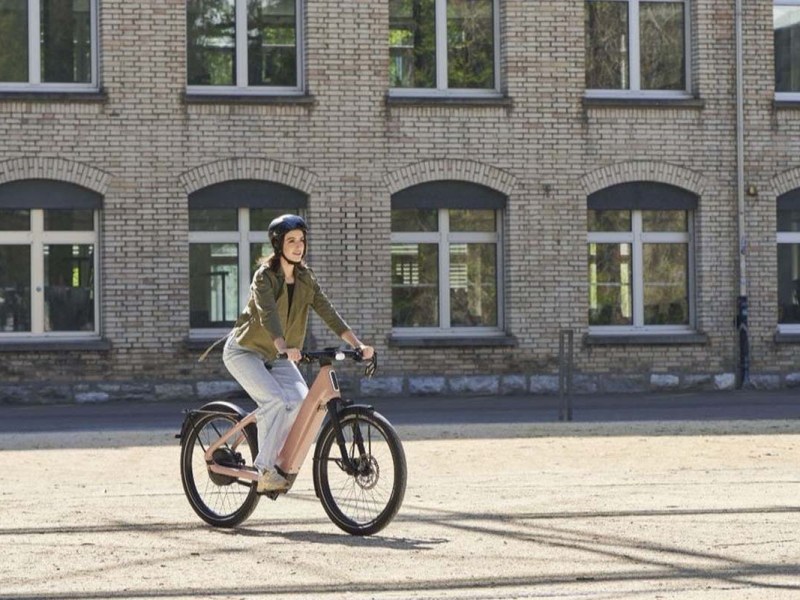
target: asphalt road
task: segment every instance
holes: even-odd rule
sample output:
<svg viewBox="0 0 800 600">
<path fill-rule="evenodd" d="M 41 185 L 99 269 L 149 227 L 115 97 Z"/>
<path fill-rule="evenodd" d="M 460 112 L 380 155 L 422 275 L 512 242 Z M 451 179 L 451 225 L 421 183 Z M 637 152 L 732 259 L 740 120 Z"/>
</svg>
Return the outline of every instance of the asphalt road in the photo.
<svg viewBox="0 0 800 600">
<path fill-rule="evenodd" d="M 573 421 L 580 422 L 683 421 L 800 419 L 800 388 L 775 391 L 741 390 L 733 391 L 578 395 L 571 398 Z M 0 433 L 31 432 L 180 429 L 184 411 L 201 405 L 197 402 L 183 403 L 110 402 L 91 404 L 46 405 L 0 405 Z M 451 396 L 366 398 L 358 401 L 371 404 L 395 425 L 545 423 L 559 421 L 559 398 L 555 396 L 530 396 L 499 396 L 459 397 Z M 255 406 L 247 399 L 235 399 L 243 408 L 250 409 Z"/>
</svg>

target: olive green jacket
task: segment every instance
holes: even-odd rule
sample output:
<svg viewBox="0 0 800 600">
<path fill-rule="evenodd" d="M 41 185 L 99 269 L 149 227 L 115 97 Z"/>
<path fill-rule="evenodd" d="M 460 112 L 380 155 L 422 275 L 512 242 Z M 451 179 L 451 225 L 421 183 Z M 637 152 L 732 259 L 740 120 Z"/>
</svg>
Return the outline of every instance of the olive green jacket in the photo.
<svg viewBox="0 0 800 600">
<path fill-rule="evenodd" d="M 274 343 L 275 338 L 284 337 L 287 348 L 303 348 L 307 328 L 309 309 L 313 309 L 337 336 L 341 336 L 349 327 L 335 309 L 321 289 L 311 269 L 300 267 L 295 268 L 295 286 L 292 299 L 291 311 L 289 310 L 288 293 L 285 277 L 281 269 L 277 274 L 263 264 L 255 273 L 250 288 L 250 295 L 246 308 L 235 323 L 232 334 L 241 346 L 258 352 L 268 360 L 272 360 L 278 355 Z"/>
</svg>

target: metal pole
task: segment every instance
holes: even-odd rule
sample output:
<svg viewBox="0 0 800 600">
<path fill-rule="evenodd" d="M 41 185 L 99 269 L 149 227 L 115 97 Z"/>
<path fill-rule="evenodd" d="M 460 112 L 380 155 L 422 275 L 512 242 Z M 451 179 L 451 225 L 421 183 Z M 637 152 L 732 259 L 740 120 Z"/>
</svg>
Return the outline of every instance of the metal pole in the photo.
<svg viewBox="0 0 800 600">
<path fill-rule="evenodd" d="M 573 367 L 573 348 L 574 332 L 570 329 L 562 329 L 559 333 L 559 421 L 572 421 L 573 415 L 571 393 L 572 389 Z"/>
<path fill-rule="evenodd" d="M 737 304 L 737 312 L 736 323 L 739 339 L 739 386 L 744 387 L 749 381 L 750 351 L 748 333 L 748 309 L 747 286 L 746 255 L 748 246 L 745 213 L 746 209 L 744 197 L 744 120 L 743 61 L 742 0 L 735 0 L 735 41 L 736 63 L 736 159 L 737 181 L 738 232 L 739 240 L 738 248 L 739 258 L 739 294 Z"/>
</svg>

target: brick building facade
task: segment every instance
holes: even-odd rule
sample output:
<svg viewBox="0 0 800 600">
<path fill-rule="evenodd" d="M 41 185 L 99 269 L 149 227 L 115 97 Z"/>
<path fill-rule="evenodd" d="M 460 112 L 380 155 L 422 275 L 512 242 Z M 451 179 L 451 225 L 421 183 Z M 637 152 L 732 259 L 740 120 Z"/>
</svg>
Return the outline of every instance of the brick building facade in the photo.
<svg viewBox="0 0 800 600">
<path fill-rule="evenodd" d="M 24 82 L 4 82 L 0 60 L 0 214 L 6 272 L 31 257 L 31 273 L 1 273 L 6 313 L 0 321 L 0 395 L 5 401 L 102 400 L 107 398 L 205 396 L 232 389 L 218 353 L 198 364 L 200 350 L 226 327 L 245 289 L 260 240 L 257 216 L 286 208 L 302 212 L 310 224 L 310 264 L 347 322 L 380 352 L 382 369 L 372 382 L 345 366 L 345 378 L 353 393 L 556 392 L 561 329 L 574 331 L 575 387 L 580 391 L 734 387 L 738 369 L 737 298 L 740 294 L 736 124 L 735 1 L 675 0 L 685 45 L 678 50 L 682 83 L 653 90 L 638 73 L 611 91 L 589 90 L 589 58 L 629 68 L 632 60 L 656 70 L 647 47 L 646 3 L 501 0 L 467 3 L 430 1 L 430 9 L 471 40 L 465 17 L 489 16 L 488 83 L 455 87 L 457 52 L 443 53 L 453 38 L 436 31 L 438 80 L 408 84 L 409 64 L 422 64 L 422 49 L 411 48 L 425 18 L 397 1 L 319 0 L 274 3 L 294 10 L 292 59 L 298 70 L 277 84 L 256 88 L 239 67 L 229 84 L 215 84 L 186 58 L 217 66 L 217 47 L 193 28 L 187 9 L 201 12 L 194 24 L 213 20 L 201 1 L 85 1 L 84 19 L 91 28 L 85 51 L 95 67 L 67 84 L 47 83 L 47 70 L 31 67 Z M 792 0 L 744 4 L 743 22 L 745 226 L 751 382 L 763 387 L 800 386 L 800 322 L 780 286 L 797 278 L 795 229 L 782 229 L 779 206 L 796 226 L 800 199 L 800 85 L 775 93 L 777 9 L 800 10 Z M 610 6 L 638 25 L 623 37 L 642 41 L 616 64 L 608 48 L 595 53 L 587 27 Z M 65 287 L 88 289 L 90 313 L 59 328 L 56 293 L 57 245 L 73 247 Z M 65 207 L 95 215 L 78 236 L 51 232 L 47 215 Z M 191 279 L 220 263 L 237 282 L 233 287 Z M 336 342 L 317 319 L 312 322 L 312 343 L 320 347 Z M 229 232 L 208 224 L 226 210 L 237 216 Z M 651 233 L 649 223 L 666 215 L 684 224 Z M 595 224 L 612 214 L 629 220 L 626 231 Z M 417 231 L 402 223 L 409 214 L 415 224 L 431 214 L 435 225 Z M 779 272 L 779 238 L 786 246 L 789 275 Z M 86 280 L 74 261 L 79 254 L 94 265 Z M 653 276 L 662 252 L 676 269 Z M 28 314 L 28 319 L 9 312 L 13 296 Z M 800 42 L 788 49 L 790 62 L 798 69 Z M 390 83 L 390 57 L 402 72 Z M 29 225 L 7 225 L 25 213 Z M 39 0 L 21 0 L 42 11 Z"/>
</svg>

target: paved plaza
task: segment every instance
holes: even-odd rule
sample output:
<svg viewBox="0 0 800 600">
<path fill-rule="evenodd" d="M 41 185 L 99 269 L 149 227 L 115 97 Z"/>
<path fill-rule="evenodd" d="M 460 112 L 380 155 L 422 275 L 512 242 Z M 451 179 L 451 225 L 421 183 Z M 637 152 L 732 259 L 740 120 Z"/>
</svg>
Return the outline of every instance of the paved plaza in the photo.
<svg viewBox="0 0 800 600">
<path fill-rule="evenodd" d="M 408 490 L 398 518 L 377 536 L 363 539 L 345 535 L 328 520 L 314 495 L 308 463 L 291 493 L 275 502 L 263 498 L 252 517 L 236 530 L 218 530 L 201 523 L 184 497 L 179 477 L 179 447 L 172 430 L 5 433 L 0 436 L 0 471 L 2 475 L 0 535 L 5 551 L 0 567 L 0 599 L 101 598 L 420 598 L 566 598 L 795 599 L 800 597 L 800 470 L 800 420 L 666 421 L 601 423 L 497 423 L 400 425 L 409 465 Z"/>
</svg>

